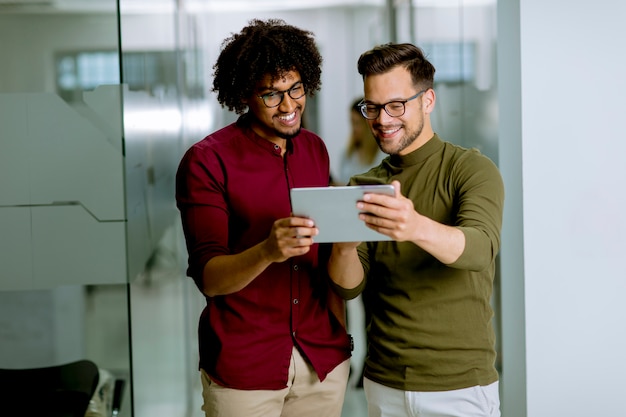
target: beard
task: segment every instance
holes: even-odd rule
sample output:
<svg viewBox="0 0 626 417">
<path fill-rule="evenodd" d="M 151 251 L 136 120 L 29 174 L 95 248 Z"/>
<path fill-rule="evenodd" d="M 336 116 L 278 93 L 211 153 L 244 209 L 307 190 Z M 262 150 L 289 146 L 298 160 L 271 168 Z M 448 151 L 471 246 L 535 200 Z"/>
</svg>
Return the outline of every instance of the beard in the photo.
<svg viewBox="0 0 626 417">
<path fill-rule="evenodd" d="M 392 143 L 388 143 L 382 140 L 381 139 L 378 134 L 375 134 L 375 138 L 377 142 L 379 147 L 383 152 L 387 154 L 392 155 L 398 154 L 411 145 L 421 134 L 423 130 L 424 126 L 424 121 L 425 120 L 421 119 L 417 127 L 413 130 L 409 131 L 410 130 L 405 131 L 405 134 L 402 136 L 397 144 Z M 381 126 L 374 126 L 378 129 Z"/>
<path fill-rule="evenodd" d="M 283 139 L 290 140 L 300 134 L 302 127 L 298 126 L 296 129 L 290 132 L 282 132 L 278 130 L 274 129 L 277 136 Z"/>
</svg>

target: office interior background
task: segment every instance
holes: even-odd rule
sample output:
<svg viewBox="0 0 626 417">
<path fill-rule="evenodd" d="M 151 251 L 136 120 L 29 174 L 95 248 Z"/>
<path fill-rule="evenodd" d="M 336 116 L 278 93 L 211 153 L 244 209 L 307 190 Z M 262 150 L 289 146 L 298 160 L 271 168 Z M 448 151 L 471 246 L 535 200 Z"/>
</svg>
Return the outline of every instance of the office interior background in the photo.
<svg viewBox="0 0 626 417">
<path fill-rule="evenodd" d="M 348 135 L 350 102 L 363 92 L 355 64 L 360 53 L 379 43 L 410 41 L 423 47 L 437 68 L 434 128 L 444 140 L 480 149 L 500 166 L 506 185 L 505 221 L 493 302 L 498 345 L 502 411 L 504 417 L 624 417 L 623 397 L 626 392 L 626 275 L 624 268 L 626 149 L 624 129 L 626 3 L 609 0 L 322 0 L 0 0 L 0 368 L 26 368 L 52 365 L 87 358 L 126 382 L 120 416 L 153 417 L 201 416 L 195 332 L 203 300 L 185 271 L 186 255 L 174 202 L 174 174 L 180 158 L 189 145 L 235 118 L 218 105 L 211 90 L 210 74 L 222 40 L 254 18 L 276 17 L 314 32 L 324 59 L 322 91 L 307 103 L 305 123 L 326 141 L 335 170 Z M 358 306 L 348 304 L 356 341 L 355 368 L 364 356 Z M 350 388 L 343 417 L 365 416 L 363 395 Z"/>
</svg>

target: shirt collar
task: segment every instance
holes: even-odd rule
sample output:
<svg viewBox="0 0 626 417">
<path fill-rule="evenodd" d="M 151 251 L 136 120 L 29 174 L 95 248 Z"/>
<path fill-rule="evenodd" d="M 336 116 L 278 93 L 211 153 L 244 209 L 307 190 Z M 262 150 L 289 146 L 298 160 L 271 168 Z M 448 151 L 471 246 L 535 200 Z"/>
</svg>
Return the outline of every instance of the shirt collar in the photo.
<svg viewBox="0 0 626 417">
<path fill-rule="evenodd" d="M 237 121 L 237 125 L 241 128 L 247 138 L 248 138 L 254 142 L 259 146 L 273 154 L 280 156 L 281 155 L 281 151 L 280 147 L 260 136 L 251 128 L 250 123 L 250 117 L 247 112 L 239 117 Z M 286 140 L 286 153 L 291 154 L 293 151 L 293 147 L 292 140 Z"/>
</svg>

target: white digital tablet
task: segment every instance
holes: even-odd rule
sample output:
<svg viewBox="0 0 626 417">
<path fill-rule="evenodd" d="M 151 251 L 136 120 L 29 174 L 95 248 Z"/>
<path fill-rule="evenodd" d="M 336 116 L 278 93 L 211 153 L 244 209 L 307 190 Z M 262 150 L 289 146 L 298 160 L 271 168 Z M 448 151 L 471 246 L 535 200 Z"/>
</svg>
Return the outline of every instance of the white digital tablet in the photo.
<svg viewBox="0 0 626 417">
<path fill-rule="evenodd" d="M 295 216 L 312 218 L 320 232 L 314 239 L 316 243 L 337 242 L 355 242 L 392 240 L 387 236 L 379 233 L 367 227 L 363 221 L 358 218 L 359 212 L 356 205 L 366 192 L 374 192 L 394 195 L 394 188 L 390 185 L 357 185 L 353 186 L 341 186 L 319 187 L 291 188 L 291 195 L 292 211 Z"/>
</svg>

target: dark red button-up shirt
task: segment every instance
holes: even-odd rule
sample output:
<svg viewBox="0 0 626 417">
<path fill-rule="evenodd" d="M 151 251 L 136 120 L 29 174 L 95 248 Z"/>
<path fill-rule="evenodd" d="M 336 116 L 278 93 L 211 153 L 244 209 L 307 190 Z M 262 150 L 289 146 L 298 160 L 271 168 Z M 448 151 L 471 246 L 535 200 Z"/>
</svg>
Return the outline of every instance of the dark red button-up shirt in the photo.
<svg viewBox="0 0 626 417">
<path fill-rule="evenodd" d="M 283 159 L 280 149 L 254 133 L 241 119 L 237 122 L 213 133 L 191 147 L 182 159 L 177 175 L 176 197 L 182 220 L 189 256 L 188 274 L 200 286 L 204 266 L 214 256 L 238 253 L 267 238 L 274 220 L 290 216 L 291 211 L 289 192 L 291 187 L 326 186 L 329 182 L 329 159 L 325 145 L 317 135 L 303 129 L 298 136 L 289 141 L 287 150 Z M 207 304 L 201 316 L 199 327 L 200 365 L 218 384 L 235 389 L 282 389 L 286 386 L 292 349 L 295 343 L 312 365 L 321 380 L 338 365 L 350 356 L 349 336 L 328 307 L 328 280 L 318 266 L 318 244 L 306 255 L 271 265 L 248 285 L 236 293 L 206 298 Z"/>
</svg>

